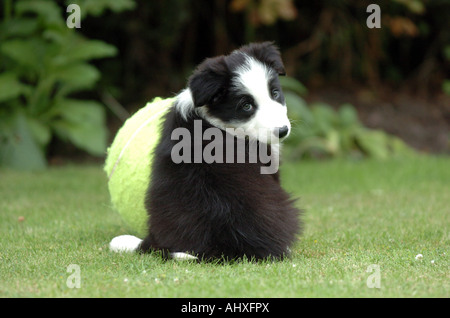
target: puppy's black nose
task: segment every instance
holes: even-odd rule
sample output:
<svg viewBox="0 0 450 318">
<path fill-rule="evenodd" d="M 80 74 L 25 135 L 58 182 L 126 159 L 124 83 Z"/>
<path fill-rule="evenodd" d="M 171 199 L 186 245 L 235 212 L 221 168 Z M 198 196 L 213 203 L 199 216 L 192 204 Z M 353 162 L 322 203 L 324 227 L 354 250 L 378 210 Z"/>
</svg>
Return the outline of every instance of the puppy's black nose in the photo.
<svg viewBox="0 0 450 318">
<path fill-rule="evenodd" d="M 275 130 L 275 135 L 278 135 L 278 138 L 282 138 L 286 136 L 289 132 L 289 130 L 288 126 L 285 125 L 285 126 L 279 128 Z"/>
</svg>

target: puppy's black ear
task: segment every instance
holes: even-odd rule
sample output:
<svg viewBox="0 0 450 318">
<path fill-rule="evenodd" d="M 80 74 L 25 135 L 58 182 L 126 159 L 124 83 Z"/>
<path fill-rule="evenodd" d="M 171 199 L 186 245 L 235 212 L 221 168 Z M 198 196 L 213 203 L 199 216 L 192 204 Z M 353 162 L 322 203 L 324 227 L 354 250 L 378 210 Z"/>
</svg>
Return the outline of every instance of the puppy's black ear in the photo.
<svg viewBox="0 0 450 318">
<path fill-rule="evenodd" d="M 230 76 L 228 68 L 225 62 L 224 56 L 220 56 L 213 58 L 209 58 L 200 64 L 189 79 L 189 86 L 193 98 L 194 106 L 197 107 L 202 106 L 216 102 L 225 93 L 225 89 L 229 81 Z"/>
<path fill-rule="evenodd" d="M 280 75 L 286 75 L 285 68 L 281 58 L 281 55 L 278 49 L 273 42 L 264 42 L 260 43 L 252 43 L 248 45 L 241 47 L 240 50 L 254 57 L 272 68 Z"/>
</svg>

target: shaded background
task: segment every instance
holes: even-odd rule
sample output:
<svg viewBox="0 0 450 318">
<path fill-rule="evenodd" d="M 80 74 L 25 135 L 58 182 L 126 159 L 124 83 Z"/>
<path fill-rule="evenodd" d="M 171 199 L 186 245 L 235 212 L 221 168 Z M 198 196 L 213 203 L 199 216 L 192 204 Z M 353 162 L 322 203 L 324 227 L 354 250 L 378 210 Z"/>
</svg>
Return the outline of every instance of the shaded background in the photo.
<svg viewBox="0 0 450 318">
<path fill-rule="evenodd" d="M 18 89 L 17 94 L 0 94 L 0 116 L 3 120 L 3 133 L 0 125 L 0 155 L 3 150 L 3 166 L 14 142 L 23 131 L 19 119 L 7 129 L 5 122 L 11 123 L 18 109 L 24 109 L 25 122 L 34 122 L 29 130 L 46 161 L 54 164 L 65 161 L 90 159 L 92 155 L 102 158 L 106 146 L 127 117 L 156 96 L 171 97 L 184 87 L 193 68 L 205 58 L 228 53 L 235 48 L 252 41 L 274 41 L 280 48 L 288 75 L 300 85 L 298 89 L 299 128 L 314 125 L 304 121 L 304 106 L 314 109 L 314 105 L 330 107 L 330 122 L 335 122 L 342 105 L 350 105 L 357 113 L 356 121 L 365 127 L 380 130 L 397 137 L 416 150 L 431 153 L 449 153 L 450 93 L 450 0 L 392 0 L 376 1 L 381 9 L 381 29 L 369 29 L 366 24 L 368 5 L 374 1 L 348 0 L 316 1 L 272 0 L 221 0 L 205 1 L 163 0 L 141 1 L 127 0 L 41 1 L 5 0 L 1 9 L 2 25 L 0 53 L 0 70 L 3 75 L 3 82 Z M 69 127 L 89 121 L 92 116 L 96 125 L 104 125 L 104 145 L 85 147 L 82 140 L 97 134 L 88 127 L 79 129 L 84 135 Z M 16 51 L 42 52 L 45 70 L 23 71 L 31 57 L 17 57 Z M 45 98 L 34 97 L 33 91 L 42 86 L 51 71 L 78 63 L 50 84 Z M 68 29 L 66 25 L 68 3 L 79 3 L 82 15 L 81 29 Z M 322 135 L 331 144 L 337 134 L 341 141 L 342 130 L 328 126 Z M 331 157 L 345 151 L 313 151 L 313 158 Z M 71 60 L 55 64 L 85 43 L 86 49 Z M 29 104 L 42 99 L 44 112 L 29 111 Z M 64 41 L 72 37 L 71 43 L 82 43 L 69 51 Z M 92 74 L 90 82 L 82 87 L 82 74 Z M 67 74 L 80 76 L 78 83 L 64 84 L 71 82 Z M 58 110 L 58 116 L 48 110 L 53 102 Z M 20 45 L 18 39 L 23 42 L 35 39 L 32 46 Z M 84 71 L 78 65 L 80 61 L 93 69 Z M 103 115 L 89 115 L 94 107 Z M 351 151 L 365 142 L 357 140 Z M 51 50 L 40 48 L 56 44 Z M 317 120 L 318 112 L 312 110 L 312 115 Z M 95 46 L 93 40 L 106 44 Z M 80 110 L 71 114 L 71 108 Z"/>
</svg>

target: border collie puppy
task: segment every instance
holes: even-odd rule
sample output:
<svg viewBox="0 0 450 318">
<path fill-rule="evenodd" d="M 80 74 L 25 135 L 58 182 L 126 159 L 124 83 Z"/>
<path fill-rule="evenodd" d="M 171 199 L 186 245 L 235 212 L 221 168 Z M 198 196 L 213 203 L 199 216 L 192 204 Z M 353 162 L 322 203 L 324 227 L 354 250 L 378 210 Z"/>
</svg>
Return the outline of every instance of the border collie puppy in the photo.
<svg viewBox="0 0 450 318">
<path fill-rule="evenodd" d="M 152 164 L 152 173 L 145 204 L 149 215 L 149 232 L 144 241 L 128 235 L 129 245 L 141 252 L 158 251 L 177 259 L 237 259 L 245 256 L 250 259 L 281 258 L 288 254 L 300 231 L 299 210 L 294 206 L 294 202 L 280 185 L 278 169 L 265 174 L 262 168 L 267 168 L 274 163 L 257 156 L 252 156 L 252 152 L 267 149 L 267 156 L 278 164 L 279 140 L 289 136 L 291 126 L 287 114 L 287 109 L 278 76 L 286 74 L 278 49 L 270 42 L 247 44 L 229 55 L 206 59 L 200 64 L 189 79 L 187 88 L 180 92 L 165 118 L 160 139 L 155 151 Z M 173 136 L 176 130 L 188 133 L 187 147 L 180 150 L 179 139 Z M 208 150 L 218 160 L 208 161 L 201 156 Z M 181 162 L 174 159 L 174 153 L 185 159 Z M 215 149 L 211 152 L 211 147 L 214 142 Z"/>
</svg>

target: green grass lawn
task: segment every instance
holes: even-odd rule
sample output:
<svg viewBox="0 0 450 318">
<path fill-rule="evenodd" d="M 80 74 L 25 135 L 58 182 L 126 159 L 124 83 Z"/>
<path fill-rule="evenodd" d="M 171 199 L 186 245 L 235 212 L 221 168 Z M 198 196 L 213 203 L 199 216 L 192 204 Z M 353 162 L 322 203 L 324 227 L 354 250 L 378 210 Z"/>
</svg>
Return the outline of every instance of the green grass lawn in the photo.
<svg viewBox="0 0 450 318">
<path fill-rule="evenodd" d="M 450 297 L 449 231 L 450 219 L 450 160 L 446 158 L 425 157 L 402 160 L 348 162 L 341 161 L 305 162 L 282 165 L 283 184 L 288 191 L 300 198 L 298 205 L 305 210 L 303 218 L 305 229 L 294 248 L 291 258 L 277 262 L 252 263 L 245 261 L 221 265 L 190 262 L 163 261 L 155 255 L 117 254 L 108 251 L 108 242 L 115 236 L 130 233 L 118 215 L 111 209 L 105 176 L 99 166 L 74 166 L 51 168 L 47 171 L 30 173 L 0 170 L 0 297 Z M 70 264 L 79 265 L 80 288 L 69 288 L 77 272 L 67 271 Z M 380 288 L 369 288 L 374 281 L 378 274 Z M 371 265 L 380 271 L 367 272 Z M 423 258 L 415 259 L 421 253 Z"/>
</svg>

